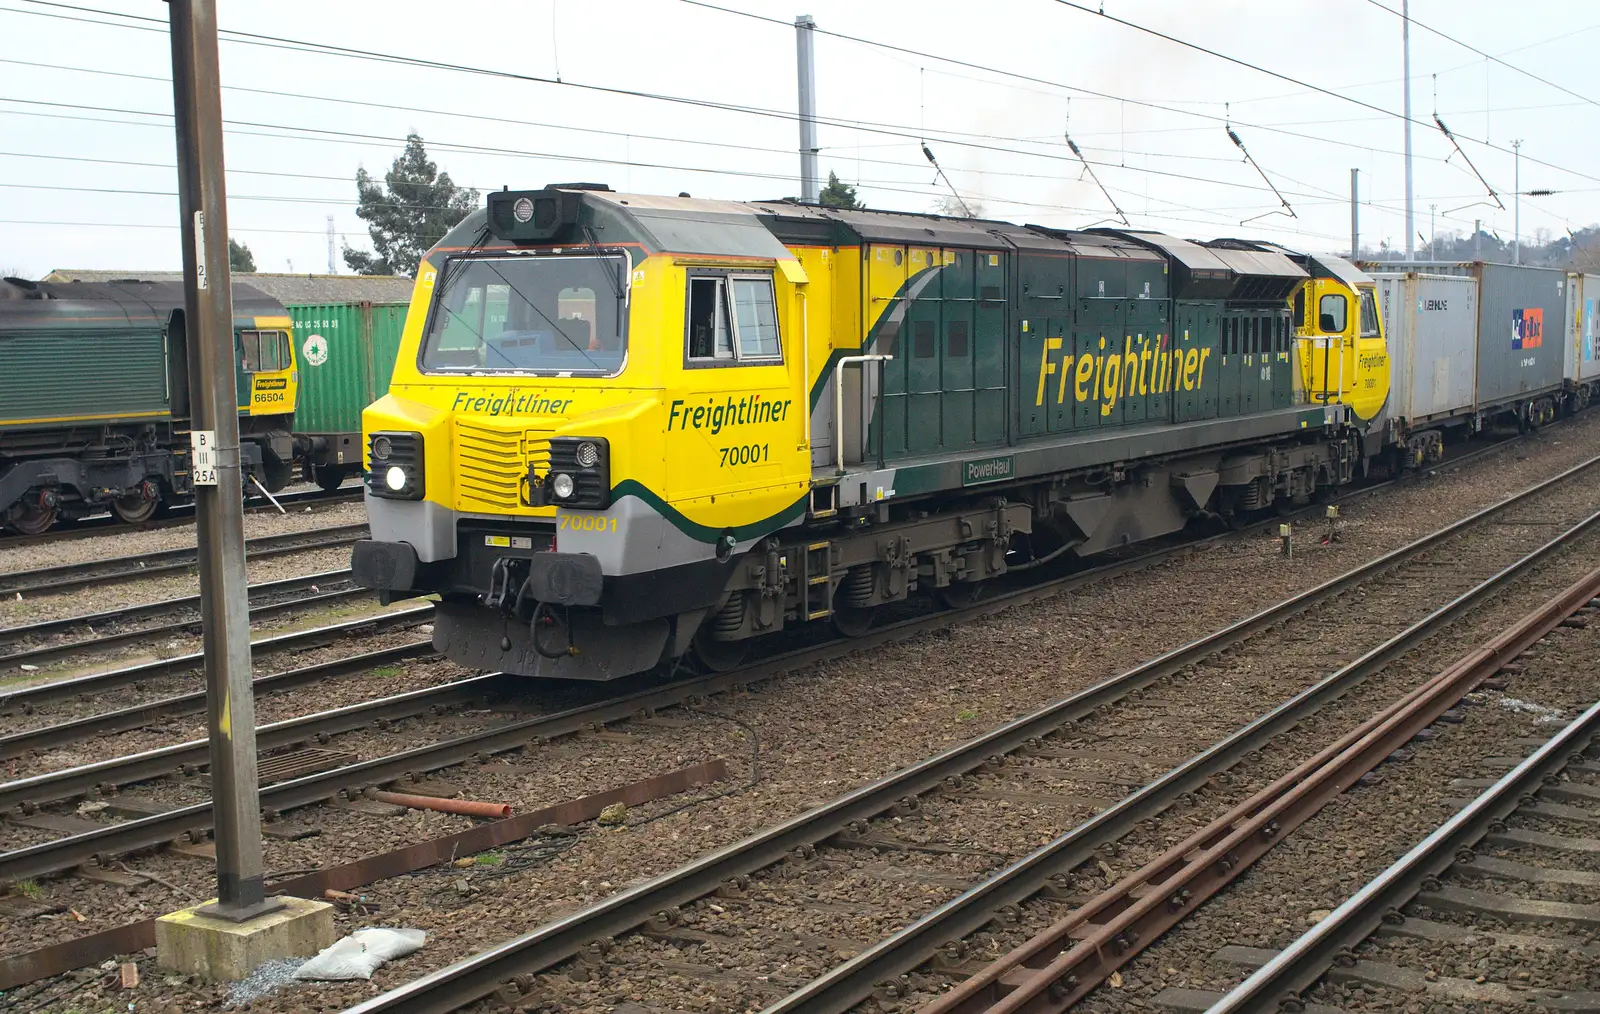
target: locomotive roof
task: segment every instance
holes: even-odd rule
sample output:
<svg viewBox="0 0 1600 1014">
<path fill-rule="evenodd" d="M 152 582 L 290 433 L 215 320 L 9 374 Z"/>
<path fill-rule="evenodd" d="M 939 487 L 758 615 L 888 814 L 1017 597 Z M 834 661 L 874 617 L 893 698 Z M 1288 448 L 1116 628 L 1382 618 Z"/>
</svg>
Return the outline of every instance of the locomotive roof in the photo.
<svg viewBox="0 0 1600 1014">
<path fill-rule="evenodd" d="M 996 220 L 959 218 L 924 213 L 835 208 L 782 201 L 754 203 L 773 232 L 784 240 L 852 245 L 867 242 L 907 245 L 989 248 L 1013 247 L 1038 251 L 1075 252 L 1083 256 L 1109 258 L 1156 259 L 1152 253 L 1111 236 Z"/>
<path fill-rule="evenodd" d="M 111 324 L 165 327 L 173 311 L 184 307 L 184 288 L 181 282 L 124 280 L 113 282 L 4 282 L 7 298 L 0 298 L 0 328 L 13 329 L 44 325 L 68 327 L 89 322 L 102 327 Z M 283 317 L 287 315 L 281 303 L 246 283 L 233 284 L 233 309 L 235 326 L 251 326 L 257 317 Z"/>
<path fill-rule="evenodd" d="M 369 301 L 375 303 L 396 303 L 409 302 L 414 285 L 414 279 L 400 276 L 312 274 L 253 272 L 232 272 L 234 283 L 245 283 L 285 304 L 324 304 Z M 114 282 L 130 280 L 182 283 L 182 273 L 175 271 L 138 271 L 91 269 L 54 269 L 40 280 L 46 282 Z"/>
</svg>

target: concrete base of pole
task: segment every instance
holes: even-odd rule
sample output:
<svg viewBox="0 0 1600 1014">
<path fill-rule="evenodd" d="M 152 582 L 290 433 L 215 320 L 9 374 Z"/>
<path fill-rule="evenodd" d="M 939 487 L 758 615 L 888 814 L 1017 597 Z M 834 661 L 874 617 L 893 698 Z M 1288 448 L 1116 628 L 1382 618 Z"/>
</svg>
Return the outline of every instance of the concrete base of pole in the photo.
<svg viewBox="0 0 1600 1014">
<path fill-rule="evenodd" d="M 166 915 L 156 921 L 157 964 L 163 969 L 200 976 L 211 981 L 236 981 L 247 977 L 251 971 L 268 960 L 311 956 L 334 942 L 333 906 L 325 902 L 284 897 L 284 907 L 241 923 L 200 913 L 201 905 Z"/>
</svg>

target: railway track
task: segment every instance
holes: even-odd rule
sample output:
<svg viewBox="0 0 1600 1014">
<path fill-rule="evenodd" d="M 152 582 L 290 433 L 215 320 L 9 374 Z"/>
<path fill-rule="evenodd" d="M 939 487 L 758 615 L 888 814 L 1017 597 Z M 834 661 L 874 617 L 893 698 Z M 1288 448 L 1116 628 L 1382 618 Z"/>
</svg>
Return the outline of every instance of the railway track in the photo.
<svg viewBox="0 0 1600 1014">
<path fill-rule="evenodd" d="M 127 524 L 108 513 L 61 524 L 47 532 L 36 536 L 13 535 L 0 537 L 0 551 L 16 547 L 34 547 L 56 542 L 75 541 L 86 538 L 166 529 L 191 525 L 194 521 L 194 504 L 183 504 L 170 507 L 165 517 L 133 525 Z M 277 495 L 275 499 L 286 508 L 314 504 L 333 504 L 358 500 L 364 495 L 360 486 L 328 492 L 319 489 L 298 491 Z M 277 508 L 260 496 L 252 496 L 246 499 L 246 512 L 251 513 L 276 512 Z"/>
<path fill-rule="evenodd" d="M 1041 598 L 1136 569 L 1193 549 L 1183 544 L 996 595 L 967 608 L 910 618 L 851 640 L 840 640 L 796 650 L 728 673 L 682 679 L 559 714 L 517 722 L 435 747 L 423 747 L 379 760 L 371 770 L 356 764 L 348 773 L 359 788 L 406 774 L 430 771 L 460 763 L 462 758 L 502 752 L 534 741 L 564 736 L 592 725 L 614 722 L 734 687 L 774 677 L 788 671 Z M 94 777 L 75 770 L 0 786 L 1 807 L 38 806 L 52 797 L 30 798 L 28 794 L 48 785 L 57 800 L 101 783 L 111 787 L 147 778 L 148 760 L 139 755 L 94 765 Z M 192 665 L 198 656 L 28 688 L 0 698 L 0 711 L 10 705 L 27 707 L 68 694 L 99 690 Z M 129 726 L 137 721 L 139 709 L 129 708 L 15 734 L 0 741 L 7 753 L 53 745 Z M 284 810 L 327 798 L 326 783 L 319 774 L 306 786 L 273 787 L 275 802 L 262 804 Z M 1600 461 L 1596 459 L 1474 516 L 1473 522 L 1494 517 L 1522 500 L 1586 472 Z M 170 824 L 156 823 L 143 832 L 122 832 L 113 850 L 146 848 L 171 839 Z M 64 849 L 60 859 L 50 859 L 47 845 L 45 862 L 59 862 L 52 870 L 66 869 L 77 862 L 82 849 Z M 432 613 L 429 605 L 400 614 L 408 622 L 422 622 Z M 321 639 L 364 621 L 307 632 Z M 173 708 L 193 708 L 199 699 L 188 694 L 181 702 L 174 698 Z M 308 737 L 327 730 L 305 725 L 300 734 Z M 0 882 L 7 879 L 6 855 L 0 855 Z M 1411 550 L 1419 553 L 1432 543 L 1425 539 Z M 352 729 L 344 715 L 330 719 Z M 316 677 L 294 676 L 299 683 Z M 59 789 L 64 784 L 75 786 L 70 792 Z"/>
<path fill-rule="evenodd" d="M 850 793 L 784 823 L 352 1009 L 358 1011 L 449 1011 L 499 990 L 503 1003 L 562 1002 L 559 989 L 505 987 L 582 954 L 574 975 L 659 984 L 660 968 L 694 987 L 728 990 L 695 998 L 716 1007 L 768 1004 L 770 1010 L 847 1010 L 880 984 L 916 967 L 954 939 L 1008 911 L 1146 820 L 1201 789 L 1210 778 L 1341 697 L 1469 611 L 1504 596 L 1522 574 L 1593 549 L 1596 521 L 1587 484 L 1563 485 L 1589 471 L 1586 465 L 1151 662 Z M 1036 854 L 998 854 L 981 844 L 985 820 L 1018 805 L 1060 807 L 1057 819 L 1093 814 Z M 1154 722 L 1138 691 L 1177 675 L 1194 675 L 1206 662 L 1208 715 L 1185 703 L 1178 718 Z M 1150 782 L 1151 739 L 1177 750 L 1188 743 L 1211 744 Z M 933 931 L 905 925 L 906 912 L 925 909 L 933 897 L 949 898 L 960 916 L 943 915 Z M 1226 667 L 1241 685 L 1231 715 L 1221 708 L 1216 667 Z M 1563 521 L 1554 540 L 1549 527 L 1503 525 L 1525 507 L 1537 508 L 1538 521 Z M 1263 716 L 1259 702 L 1277 686 L 1303 689 Z M 780 912 L 801 913 L 775 938 L 762 930 Z M 1055 752 L 1041 739 L 1070 725 L 1070 743 Z M 1342 649 L 1338 654 L 1310 654 L 1336 628 Z M 1026 763 L 1009 762 L 1007 754 L 1030 750 Z M 822 958 L 843 953 L 856 955 L 841 965 Z M 642 929 L 610 946 L 591 944 Z M 655 1001 L 676 1002 L 669 992 L 652 993 Z"/>
<path fill-rule="evenodd" d="M 1600 702 L 1565 725 L 1462 806 L 1456 814 L 1292 943 L 1277 952 L 1235 946 L 1222 960 L 1259 968 L 1231 992 L 1168 996 L 1168 1009 L 1203 1009 L 1213 1014 L 1241 1014 L 1318 1006 L 1319 995 L 1333 1001 L 1340 986 L 1373 986 L 1393 994 L 1465 1003 L 1584 1010 L 1600 1008 L 1600 993 L 1583 986 L 1583 969 L 1600 961 L 1600 949 L 1591 940 L 1557 929 L 1563 925 L 1591 931 L 1600 919 L 1600 905 L 1540 898 L 1541 888 L 1593 898 L 1600 892 L 1600 875 L 1582 858 L 1600 852 L 1600 841 L 1578 829 L 1599 824 L 1600 772 L 1595 741 L 1600 735 Z M 1530 983 L 1531 975 L 1491 981 L 1488 975 L 1440 975 L 1439 964 L 1483 968 L 1486 952 L 1550 954 L 1559 964 L 1575 963 L 1578 975 L 1564 982 Z M 1415 968 L 1395 961 L 1396 951 L 1423 959 L 1433 967 Z M 1320 994 L 1299 996 L 1321 980 Z M 1537 829 L 1554 824 L 1561 833 Z"/>
<path fill-rule="evenodd" d="M 798 651 L 737 673 L 678 681 L 596 705 L 490 730 L 486 733 L 376 761 L 371 768 L 360 764 L 331 777 L 314 776 L 268 793 L 273 810 L 328 798 L 330 785 L 349 794 L 373 784 L 461 763 L 463 756 L 476 759 L 542 739 L 626 719 L 653 708 L 661 708 L 826 659 L 841 656 L 1037 598 L 1043 598 L 1188 551 L 1188 547 L 1175 547 L 1047 582 L 1041 587 L 1019 589 L 962 611 L 915 618 L 872 633 L 865 639 Z M 73 798 L 182 769 L 198 770 L 204 747 L 190 743 L 150 752 L 135 759 L 119 759 L 68 772 L 59 772 L 11 784 L 3 806 L 13 812 L 31 809 L 38 813 L 52 798 Z M 389 715 L 415 713 L 419 699 L 427 709 L 429 691 L 409 701 L 370 702 L 326 716 L 309 716 L 263 733 L 273 743 L 306 743 L 344 728 L 354 728 L 384 717 L 383 708 L 402 709 Z M 177 831 L 197 832 L 206 822 L 205 815 L 190 807 L 171 814 L 150 814 L 151 824 L 120 833 L 132 849 L 164 844 Z M 65 869 L 84 854 L 112 856 L 123 844 L 103 837 L 97 841 L 72 843 L 78 851 L 57 852 L 56 870 Z M 91 718 L 78 728 L 80 732 L 108 731 L 137 719 L 133 708 Z M 197 706 L 198 694 L 174 703 L 174 711 Z M 1375 491 L 1376 487 L 1348 494 L 1349 500 Z M 1476 450 L 1471 457 L 1497 449 L 1492 447 Z M 1464 457 L 1446 463 L 1446 467 L 1468 460 Z M 123 815 L 139 816 L 136 808 Z M 80 851 L 87 844 L 94 852 Z"/>
<path fill-rule="evenodd" d="M 0 644 L 7 649 L 0 656 L 0 671 L 104 651 L 114 647 L 176 635 L 198 635 L 201 629 L 200 596 L 192 595 L 105 611 L 92 615 L 60 618 L 26 625 L 0 629 Z M 344 569 L 256 584 L 247 589 L 251 600 L 249 615 L 252 623 L 280 615 L 361 600 L 377 601 L 370 590 L 353 585 L 351 571 Z M 175 614 L 181 617 L 164 623 L 144 626 L 126 626 L 129 620 Z M 90 636 L 69 640 L 56 640 L 59 635 L 83 629 Z"/>
<path fill-rule="evenodd" d="M 197 670 L 203 662 L 203 653 L 196 652 L 8 690 L 0 692 L 0 717 L 18 713 L 29 714 L 41 704 L 84 696 Z M 297 651 L 333 643 L 348 638 L 419 626 L 432 620 L 433 608 L 431 602 L 305 630 L 256 639 L 251 649 L 256 655 L 277 651 Z"/>
<path fill-rule="evenodd" d="M 89 587 L 140 579 L 154 575 L 188 571 L 196 566 L 196 549 L 182 548 L 44 568 L 0 574 L 0 593 L 7 596 L 53 594 Z M 311 550 L 351 545 L 367 535 L 367 525 L 361 523 L 334 526 L 278 535 L 264 536 L 246 540 L 246 553 L 251 560 Z"/>
</svg>

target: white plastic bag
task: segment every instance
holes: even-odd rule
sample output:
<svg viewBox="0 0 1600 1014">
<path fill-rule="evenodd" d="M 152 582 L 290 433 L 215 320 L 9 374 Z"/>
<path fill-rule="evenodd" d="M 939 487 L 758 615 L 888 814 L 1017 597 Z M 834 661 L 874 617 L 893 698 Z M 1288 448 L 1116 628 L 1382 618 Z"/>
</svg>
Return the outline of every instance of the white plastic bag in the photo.
<svg viewBox="0 0 1600 1014">
<path fill-rule="evenodd" d="M 319 952 L 296 971 L 295 978 L 305 980 L 337 980 L 370 979 L 375 969 L 385 962 L 411 953 L 422 947 L 425 941 L 425 930 L 415 929 L 365 928 L 352 933 Z"/>
</svg>

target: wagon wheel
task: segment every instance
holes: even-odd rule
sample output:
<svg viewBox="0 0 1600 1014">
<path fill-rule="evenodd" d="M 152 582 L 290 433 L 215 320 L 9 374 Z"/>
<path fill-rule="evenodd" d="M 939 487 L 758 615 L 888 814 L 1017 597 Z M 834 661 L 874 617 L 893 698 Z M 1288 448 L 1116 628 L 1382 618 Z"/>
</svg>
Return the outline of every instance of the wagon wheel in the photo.
<svg viewBox="0 0 1600 1014">
<path fill-rule="evenodd" d="M 11 527 L 23 535 L 32 536 L 39 535 L 51 528 L 57 517 L 57 509 L 53 507 L 49 508 L 32 507 L 13 517 L 10 522 Z"/>
<path fill-rule="evenodd" d="M 834 630 L 843 637 L 854 638 L 864 635 L 871 626 L 876 616 L 876 607 L 857 608 L 836 606 L 831 615 L 831 624 Z"/>
<path fill-rule="evenodd" d="M 692 644 L 693 655 L 701 665 L 711 672 L 718 673 L 726 672 L 738 667 L 743 661 L 748 649 L 750 639 L 726 640 L 715 640 L 708 635 L 708 624 L 703 624 L 693 637 Z"/>
<path fill-rule="evenodd" d="M 332 492 L 340 487 L 345 477 L 345 471 L 341 466 L 320 465 L 315 467 L 313 473 L 316 484 L 325 491 Z"/>
<path fill-rule="evenodd" d="M 151 519 L 155 514 L 159 505 L 159 500 L 147 500 L 138 492 L 111 501 L 111 510 L 119 520 L 127 524 L 141 524 Z"/>
</svg>

